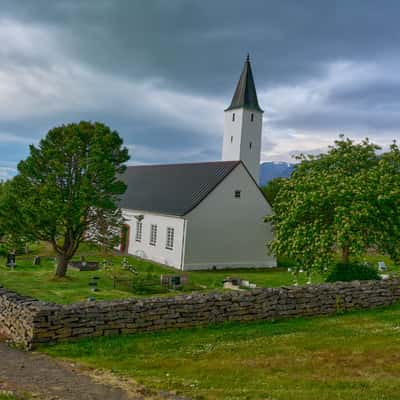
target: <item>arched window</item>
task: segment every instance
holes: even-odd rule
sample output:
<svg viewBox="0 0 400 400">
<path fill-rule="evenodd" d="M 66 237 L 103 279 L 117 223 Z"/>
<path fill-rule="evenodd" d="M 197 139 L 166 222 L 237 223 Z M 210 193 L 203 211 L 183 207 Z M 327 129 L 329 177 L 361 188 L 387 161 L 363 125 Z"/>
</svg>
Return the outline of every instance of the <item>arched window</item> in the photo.
<svg viewBox="0 0 400 400">
<path fill-rule="evenodd" d="M 235 119 L 235 113 L 233 113 L 232 116 L 232 120 L 234 123 Z"/>
<path fill-rule="evenodd" d="M 254 120 L 254 115 L 255 114 L 251 113 L 251 122 L 255 121 Z"/>
</svg>

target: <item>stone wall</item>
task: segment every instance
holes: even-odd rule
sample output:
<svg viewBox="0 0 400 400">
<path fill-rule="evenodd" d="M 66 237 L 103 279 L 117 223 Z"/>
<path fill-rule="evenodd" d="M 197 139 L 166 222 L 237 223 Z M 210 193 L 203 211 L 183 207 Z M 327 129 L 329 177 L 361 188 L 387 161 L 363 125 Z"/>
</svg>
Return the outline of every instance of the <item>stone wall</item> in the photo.
<svg viewBox="0 0 400 400">
<path fill-rule="evenodd" d="M 43 303 L 28 297 L 18 295 L 5 289 L 0 286 L 0 336 L 4 336 L 26 347 L 30 347 L 34 337 L 34 324 L 35 318 L 38 308 L 35 307 L 35 303 L 39 305 Z"/>
<path fill-rule="evenodd" d="M 400 300 L 400 278 L 386 280 L 312 285 L 295 287 L 263 288 L 240 292 L 198 293 L 173 297 L 157 297 L 116 301 L 85 302 L 68 305 L 59 305 L 41 302 L 20 296 L 0 288 L 0 332 L 29 349 L 39 343 L 55 342 L 77 338 L 121 334 L 204 325 L 229 321 L 252 321 L 332 314 L 341 311 L 373 308 L 392 304 Z"/>
</svg>

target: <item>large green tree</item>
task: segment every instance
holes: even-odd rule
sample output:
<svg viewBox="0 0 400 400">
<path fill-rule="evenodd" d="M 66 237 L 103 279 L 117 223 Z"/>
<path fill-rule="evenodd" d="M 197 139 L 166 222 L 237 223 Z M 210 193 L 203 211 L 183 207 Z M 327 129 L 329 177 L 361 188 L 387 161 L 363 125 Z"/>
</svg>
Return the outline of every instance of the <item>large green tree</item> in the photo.
<svg viewBox="0 0 400 400">
<path fill-rule="evenodd" d="M 124 163 L 129 159 L 128 153 L 119 134 L 102 123 L 83 121 L 77 124 L 63 125 L 50 130 L 45 138 L 41 140 L 38 147 L 30 145 L 30 154 L 26 160 L 20 162 L 18 166 L 18 175 L 10 182 L 2 213 L 8 230 L 24 231 L 28 235 L 36 239 L 50 242 L 58 257 L 56 275 L 61 278 L 66 274 L 68 264 L 83 240 L 91 240 L 99 244 L 105 243 L 111 245 L 117 240 L 118 232 L 121 222 L 121 214 L 117 206 L 118 200 L 126 189 L 125 184 L 117 178 L 125 169 Z M 16 214 L 11 213 L 14 208 Z"/>
<path fill-rule="evenodd" d="M 390 147 L 390 151 L 386 152 L 380 156 L 379 162 L 376 168 L 370 171 L 370 184 L 373 188 L 374 192 L 373 198 L 376 203 L 377 211 L 377 216 L 375 226 L 376 241 L 379 248 L 382 252 L 389 254 L 394 261 L 400 263 L 400 147 L 394 142 Z"/>
<path fill-rule="evenodd" d="M 327 153 L 316 156 L 310 155 L 299 155 L 299 161 L 291 177 L 283 182 L 274 201 L 274 214 L 266 219 L 272 222 L 275 232 L 274 240 L 270 244 L 271 250 L 276 254 L 284 255 L 294 260 L 301 267 L 310 270 L 317 268 L 323 268 L 334 262 L 336 252 L 340 252 L 343 263 L 348 264 L 350 256 L 361 256 L 366 249 L 375 247 L 390 253 L 391 257 L 398 257 L 400 212 L 399 201 L 399 149 L 394 143 L 390 151 L 382 155 L 377 154 L 379 147 L 366 139 L 359 143 L 340 137 Z"/>
<path fill-rule="evenodd" d="M 277 177 L 279 178 L 275 178 L 268 182 L 268 184 L 262 188 L 262 190 L 264 194 L 271 206 L 273 206 L 276 197 L 281 187 L 286 179 L 287 178 Z"/>
</svg>

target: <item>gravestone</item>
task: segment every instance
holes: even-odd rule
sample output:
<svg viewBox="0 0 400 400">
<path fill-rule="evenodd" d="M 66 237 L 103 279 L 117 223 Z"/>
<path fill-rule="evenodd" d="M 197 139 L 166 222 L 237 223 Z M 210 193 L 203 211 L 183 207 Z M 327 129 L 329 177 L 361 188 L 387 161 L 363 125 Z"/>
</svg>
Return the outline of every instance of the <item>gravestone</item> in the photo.
<svg viewBox="0 0 400 400">
<path fill-rule="evenodd" d="M 90 288 L 91 286 L 91 291 L 93 292 L 97 292 L 99 290 L 98 287 L 98 280 L 101 278 L 97 276 L 94 276 L 89 283 Z"/>
<path fill-rule="evenodd" d="M 7 255 L 7 259 L 6 266 L 10 268 L 15 268 L 16 264 L 16 258 L 15 254 L 11 253 L 8 253 Z"/>
<path fill-rule="evenodd" d="M 160 280 L 161 285 L 165 287 L 172 288 L 179 288 L 183 286 L 188 283 L 188 275 L 184 274 L 185 275 L 161 275 Z"/>
<path fill-rule="evenodd" d="M 78 269 L 80 271 L 94 271 L 99 269 L 99 262 L 95 261 L 87 261 L 83 260 L 85 261 L 70 261 L 69 264 L 70 267 Z"/>
<path fill-rule="evenodd" d="M 387 271 L 388 268 L 387 267 L 384 261 L 379 261 L 378 264 L 378 270 L 381 272 Z"/>
<path fill-rule="evenodd" d="M 41 264 L 41 257 L 39 256 L 35 256 L 33 261 L 33 265 L 36 266 L 40 266 Z"/>
</svg>

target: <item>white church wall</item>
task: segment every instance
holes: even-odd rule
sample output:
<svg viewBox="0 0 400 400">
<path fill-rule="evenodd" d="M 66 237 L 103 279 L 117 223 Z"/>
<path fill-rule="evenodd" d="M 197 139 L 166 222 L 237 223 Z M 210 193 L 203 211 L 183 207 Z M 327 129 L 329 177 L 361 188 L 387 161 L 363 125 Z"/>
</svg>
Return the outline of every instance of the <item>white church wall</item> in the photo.
<svg viewBox="0 0 400 400">
<path fill-rule="evenodd" d="M 272 212 L 271 208 L 254 182 L 241 163 L 215 190 L 198 206 L 187 215 L 186 243 L 184 265 L 184 270 L 219 268 L 236 268 L 269 267 L 276 266 L 276 259 L 267 253 L 266 243 L 273 238 L 272 227 L 264 222 L 264 217 Z M 235 190 L 241 190 L 241 198 L 235 198 Z"/>
<path fill-rule="evenodd" d="M 243 109 L 237 109 L 233 110 L 225 111 L 224 116 L 224 134 L 222 150 L 222 161 L 231 161 L 240 160 L 240 155 L 242 132 L 242 125 Z M 233 114 L 235 116 L 233 119 Z"/>
<path fill-rule="evenodd" d="M 130 226 L 129 235 L 128 253 L 139 257 L 157 262 L 179 269 L 181 268 L 183 249 L 183 242 L 185 227 L 185 221 L 183 218 L 158 214 L 135 210 L 123 210 L 123 215 L 126 220 L 125 224 Z M 141 241 L 136 241 L 136 234 L 137 220 L 134 216 L 143 215 L 142 224 L 142 234 Z M 167 244 L 167 228 L 174 228 L 174 241 L 172 250 L 166 248 Z M 157 239 L 155 245 L 150 245 L 151 225 L 157 225 Z"/>
<path fill-rule="evenodd" d="M 243 131 L 241 143 L 241 149 L 240 158 L 244 163 L 258 184 L 259 184 L 260 168 L 261 147 L 262 131 L 262 122 L 263 114 L 257 111 L 244 109 L 243 114 Z"/>
<path fill-rule="evenodd" d="M 224 119 L 224 132 L 222 156 L 222 160 L 226 161 L 235 160 L 242 160 L 258 184 L 259 182 L 261 146 L 262 128 L 262 122 L 263 114 L 258 111 L 241 108 L 225 111 Z"/>
</svg>

